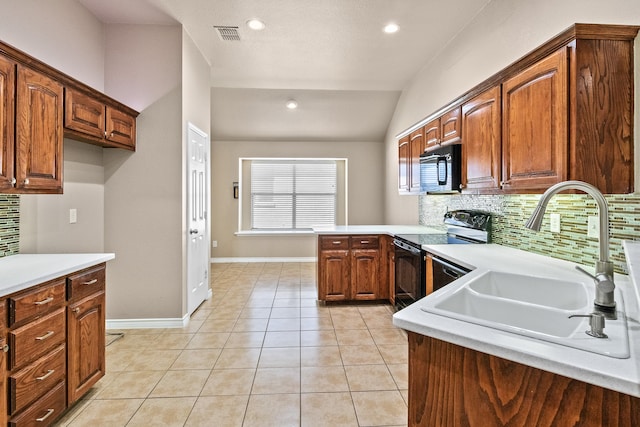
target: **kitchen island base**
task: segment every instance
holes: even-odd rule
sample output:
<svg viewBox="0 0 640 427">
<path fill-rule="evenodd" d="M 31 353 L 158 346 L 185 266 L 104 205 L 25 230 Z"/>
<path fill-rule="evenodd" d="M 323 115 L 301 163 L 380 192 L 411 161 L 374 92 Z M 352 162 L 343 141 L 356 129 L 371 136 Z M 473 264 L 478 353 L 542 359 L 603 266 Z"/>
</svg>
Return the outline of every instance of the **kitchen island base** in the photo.
<svg viewBox="0 0 640 427">
<path fill-rule="evenodd" d="M 616 426 L 640 426 L 640 398 L 614 391 L 487 354 L 412 332 L 408 332 L 409 346 L 409 395 L 408 426 L 483 426 L 585 426 L 589 427 Z"/>
</svg>

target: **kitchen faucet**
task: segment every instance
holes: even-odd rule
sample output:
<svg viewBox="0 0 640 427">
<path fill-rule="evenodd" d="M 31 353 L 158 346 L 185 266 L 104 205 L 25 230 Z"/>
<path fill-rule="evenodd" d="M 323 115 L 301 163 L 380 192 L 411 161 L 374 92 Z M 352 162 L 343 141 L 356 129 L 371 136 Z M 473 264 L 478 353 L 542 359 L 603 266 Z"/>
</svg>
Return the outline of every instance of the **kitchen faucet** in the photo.
<svg viewBox="0 0 640 427">
<path fill-rule="evenodd" d="M 596 312 L 600 312 L 610 319 L 615 319 L 615 310 L 616 304 L 614 299 L 613 264 L 609 259 L 609 223 L 607 203 L 602 193 L 595 187 L 590 184 L 580 181 L 566 181 L 555 184 L 546 190 L 539 201 L 533 213 L 524 226 L 535 231 L 539 231 L 548 202 L 556 193 L 566 190 L 580 190 L 587 193 L 596 201 L 599 212 L 599 258 L 595 264 L 595 276 L 588 273 L 579 267 L 577 269 L 593 278 L 596 283 L 596 290 L 594 304 Z"/>
</svg>

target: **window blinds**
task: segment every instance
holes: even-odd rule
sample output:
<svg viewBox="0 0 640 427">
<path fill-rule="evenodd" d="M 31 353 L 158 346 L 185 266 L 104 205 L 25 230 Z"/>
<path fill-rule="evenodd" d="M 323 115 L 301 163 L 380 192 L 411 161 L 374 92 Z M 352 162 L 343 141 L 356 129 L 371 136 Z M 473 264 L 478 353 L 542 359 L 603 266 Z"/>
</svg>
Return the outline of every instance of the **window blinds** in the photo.
<svg viewBox="0 0 640 427">
<path fill-rule="evenodd" d="M 330 160 L 278 160 L 262 159 L 251 161 L 251 219 L 252 229 L 261 230 L 285 230 L 308 229 L 314 226 L 327 225 L 336 225 L 336 197 L 337 175 L 336 161 Z"/>
</svg>

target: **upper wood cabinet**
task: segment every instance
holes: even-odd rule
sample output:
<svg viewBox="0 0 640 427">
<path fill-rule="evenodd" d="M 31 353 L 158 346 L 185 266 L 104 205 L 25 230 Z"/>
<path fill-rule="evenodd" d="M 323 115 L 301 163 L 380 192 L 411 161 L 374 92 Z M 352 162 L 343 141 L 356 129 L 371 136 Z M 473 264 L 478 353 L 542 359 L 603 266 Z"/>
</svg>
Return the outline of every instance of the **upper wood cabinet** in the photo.
<svg viewBox="0 0 640 427">
<path fill-rule="evenodd" d="M 134 115 L 124 112 L 102 102 L 95 98 L 73 89 L 65 89 L 65 108 L 64 125 L 68 135 L 92 143 L 107 147 L 119 147 L 135 151 L 136 125 L 136 119 Z"/>
<path fill-rule="evenodd" d="M 107 147 L 114 147 L 135 150 L 136 122 L 137 112 L 10 46 L 0 42 L 0 193 L 49 193 L 58 194 L 63 192 L 63 142 L 66 137 Z"/>
<path fill-rule="evenodd" d="M 460 141 L 461 137 L 461 108 L 457 107 L 445 113 L 441 116 L 426 124 L 424 128 L 425 140 L 425 151 L 429 151 L 444 145 L 455 143 Z"/>
<path fill-rule="evenodd" d="M 503 130 L 502 135 L 502 188 L 506 190 L 515 189 L 545 189 L 556 183 L 567 179 L 567 154 L 568 145 L 567 130 L 568 112 L 567 49 L 563 48 L 508 80 L 503 84 L 502 97 Z"/>
<path fill-rule="evenodd" d="M 420 156 L 424 151 L 424 128 L 421 129 L 417 130 L 410 134 L 409 148 L 410 152 L 410 159 L 409 190 L 412 193 L 420 193 Z"/>
<path fill-rule="evenodd" d="M 408 134 L 406 137 L 402 138 L 398 141 L 398 156 L 399 160 L 398 175 L 398 187 L 400 193 L 409 193 L 409 184 L 410 162 L 409 139 Z"/>
<path fill-rule="evenodd" d="M 62 193 L 63 173 L 63 130 L 62 126 L 63 104 L 63 86 L 52 78 L 19 64 L 17 75 L 15 176 L 16 180 L 15 188 L 19 191 L 25 193 Z"/>
<path fill-rule="evenodd" d="M 501 122 L 500 109 L 500 87 L 496 86 L 477 96 L 462 106 L 462 125 L 463 131 L 462 158 L 462 173 L 461 186 L 463 190 L 492 189 L 497 189 L 499 185 L 501 155 L 500 146 L 500 126 Z"/>
<path fill-rule="evenodd" d="M 640 26 L 576 24 L 543 45 L 475 87 L 440 110 L 450 112 L 449 131 L 445 130 L 447 112 L 427 119 L 427 151 L 445 142 L 447 133 L 460 134 L 463 147 L 463 192 L 474 193 L 540 193 L 555 183 L 567 180 L 580 180 L 592 184 L 605 194 L 626 194 L 634 191 L 633 95 L 634 91 L 633 46 Z M 455 112 L 462 105 L 461 119 L 456 119 Z"/>
</svg>

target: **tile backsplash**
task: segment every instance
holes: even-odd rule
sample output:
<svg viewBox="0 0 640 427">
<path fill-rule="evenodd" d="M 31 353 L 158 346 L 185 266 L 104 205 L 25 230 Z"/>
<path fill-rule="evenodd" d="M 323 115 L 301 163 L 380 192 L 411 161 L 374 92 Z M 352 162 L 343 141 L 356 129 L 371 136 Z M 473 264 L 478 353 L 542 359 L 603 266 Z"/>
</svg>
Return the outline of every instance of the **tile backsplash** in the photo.
<svg viewBox="0 0 640 427">
<path fill-rule="evenodd" d="M 11 255 L 18 254 L 19 250 L 19 196 L 15 195 L 0 195 L 0 257 Z"/>
<path fill-rule="evenodd" d="M 598 255 L 598 238 L 587 238 L 587 217 L 598 215 L 597 206 L 591 197 L 585 194 L 560 194 L 553 197 L 548 204 L 540 232 L 535 232 L 523 226 L 533 211 L 541 195 L 439 195 L 419 196 L 419 221 L 421 225 L 442 226 L 442 217 L 447 210 L 464 209 L 476 209 L 493 213 L 492 242 L 558 258 L 589 266 L 593 265 Z M 610 253 L 617 272 L 627 273 L 626 262 L 621 240 L 640 240 L 640 195 L 606 195 L 609 208 L 610 232 Z M 559 213 L 561 220 L 561 233 L 550 233 L 549 228 L 549 213 Z"/>
</svg>

